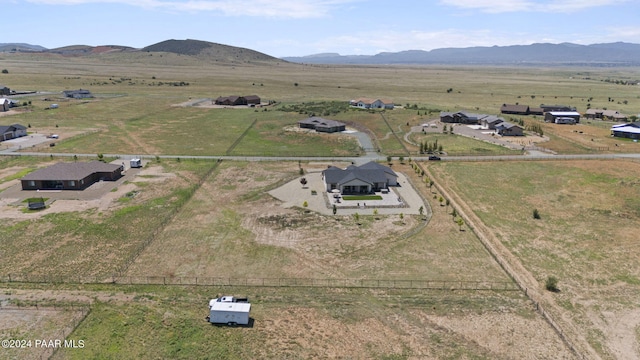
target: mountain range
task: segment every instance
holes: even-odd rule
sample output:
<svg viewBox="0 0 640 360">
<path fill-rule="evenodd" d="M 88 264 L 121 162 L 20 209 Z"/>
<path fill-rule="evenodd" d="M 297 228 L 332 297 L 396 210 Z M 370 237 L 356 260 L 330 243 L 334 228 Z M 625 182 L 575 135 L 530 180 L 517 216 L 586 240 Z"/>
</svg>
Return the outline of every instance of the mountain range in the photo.
<svg viewBox="0 0 640 360">
<path fill-rule="evenodd" d="M 527 45 L 455 48 L 444 48 L 427 51 L 419 50 L 411 50 L 396 52 L 384 52 L 373 55 L 342 55 L 335 53 L 326 53 L 297 57 L 284 57 L 280 59 L 254 50 L 192 39 L 176 40 L 172 39 L 160 42 L 140 49 L 117 45 L 90 46 L 86 45 L 74 45 L 51 49 L 36 45 L 17 43 L 0 44 L 0 52 L 52 53 L 68 56 L 97 55 L 104 53 L 123 52 L 166 52 L 195 57 L 212 61 L 239 62 L 278 62 L 285 61 L 297 63 L 316 64 L 392 65 L 447 64 L 470 65 L 543 65 L 547 66 L 560 65 L 621 66 L 640 65 L 640 44 L 619 42 L 587 45 L 568 43 L 553 44 L 549 43 L 539 43 Z"/>
<path fill-rule="evenodd" d="M 640 65 L 640 44 L 618 42 L 613 43 L 586 45 L 567 43 L 556 44 L 542 43 L 527 45 L 435 49 L 430 51 L 412 50 L 397 52 L 385 52 L 374 55 L 348 55 L 344 56 L 332 53 L 318 54 L 301 57 L 284 57 L 283 60 L 300 63 L 321 64 L 371 64 L 375 65 L 390 64 L 477 64 L 516 65 L 520 64 L 543 65 Z"/>
</svg>

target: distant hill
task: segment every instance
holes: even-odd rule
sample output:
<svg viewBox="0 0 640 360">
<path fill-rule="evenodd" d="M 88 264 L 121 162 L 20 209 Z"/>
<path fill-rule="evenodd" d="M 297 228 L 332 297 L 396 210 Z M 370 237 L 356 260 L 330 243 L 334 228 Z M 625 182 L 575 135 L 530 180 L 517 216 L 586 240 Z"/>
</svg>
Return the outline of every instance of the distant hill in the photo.
<svg viewBox="0 0 640 360">
<path fill-rule="evenodd" d="M 167 52 L 185 55 L 195 56 L 201 58 L 205 58 L 217 61 L 227 61 L 231 62 L 238 61 L 244 62 L 249 61 L 283 61 L 276 58 L 254 50 L 209 42 L 189 39 L 185 40 L 173 40 L 168 40 L 152 45 L 145 47 L 140 51 L 155 52 Z"/>
<path fill-rule="evenodd" d="M 38 45 L 34 45 L 23 43 L 0 43 L 0 52 L 11 52 L 24 51 L 22 52 L 31 51 L 44 51 L 48 49 Z"/>
<path fill-rule="evenodd" d="M 300 63 L 323 64 L 459 64 L 534 65 L 626 65 L 640 65 L 640 45 L 620 42 L 603 44 L 583 45 L 569 43 L 553 44 L 548 43 L 527 45 L 435 49 L 430 51 L 412 50 L 397 52 L 387 52 L 374 55 L 354 55 L 344 56 L 332 53 L 311 55 L 302 57 L 282 57 L 283 60 Z"/>
</svg>

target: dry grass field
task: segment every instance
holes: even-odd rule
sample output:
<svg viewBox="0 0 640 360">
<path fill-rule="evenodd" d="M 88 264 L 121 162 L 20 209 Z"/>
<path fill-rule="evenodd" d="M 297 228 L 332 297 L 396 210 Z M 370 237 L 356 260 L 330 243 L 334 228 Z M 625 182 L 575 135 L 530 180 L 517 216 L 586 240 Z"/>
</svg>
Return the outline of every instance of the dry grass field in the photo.
<svg viewBox="0 0 640 360">
<path fill-rule="evenodd" d="M 106 282 L 122 274 L 122 279 L 154 277 L 170 278 L 285 279 L 354 280 L 388 285 L 357 288 L 337 286 L 211 286 L 3 283 L 7 301 L 15 301 L 15 291 L 31 292 L 34 301 L 86 301 L 93 310 L 72 334 L 92 346 L 56 352 L 55 358 L 123 358 L 346 358 L 409 359 L 432 358 L 491 359 L 571 359 L 576 357 L 538 312 L 526 293 L 513 290 L 513 283 L 469 227 L 454 223 L 451 206 L 440 206 L 440 193 L 428 187 L 409 165 L 393 164 L 393 169 L 410 176 L 434 211 L 426 227 L 418 216 L 324 216 L 298 208 L 285 208 L 267 192 L 297 177 L 299 162 L 202 161 L 156 158 L 134 179 L 122 185 L 96 203 L 79 200 L 54 202 L 46 212 L 34 214 L 20 209 L 19 198 L 0 202 L 3 230 L 0 234 L 0 277 L 5 282 L 8 274 L 70 279 L 83 276 Z M 68 58 L 1 54 L 0 65 L 10 71 L 0 81 L 17 90 L 36 90 L 41 93 L 19 98 L 28 104 L 0 120 L 24 124 L 33 133 L 62 135 L 55 145 L 22 149 L 42 153 L 45 157 L 0 157 L 0 198 L 26 173 L 58 159 L 49 153 L 158 155 L 357 156 L 362 151 L 352 137 L 312 134 L 286 130 L 311 112 L 369 130 L 382 155 L 408 156 L 417 149 L 402 140 L 412 127 L 438 117 L 439 111 L 467 110 L 495 115 L 503 103 L 574 105 L 583 113 L 588 105 L 637 115 L 637 89 L 603 80 L 633 78 L 636 69 L 443 67 L 319 66 L 292 64 L 216 64 L 177 54 L 141 53 Z M 428 164 L 438 185 L 458 195 L 537 281 L 552 317 L 568 329 L 567 336 L 591 357 L 607 359 L 639 358 L 638 254 L 634 243 L 640 223 L 637 161 L 567 161 Z M 609 138 L 610 123 L 586 122 L 576 126 L 544 125 L 538 117 L 524 117 L 525 124 L 540 124 L 549 140 L 539 145 L 559 153 L 640 153 L 637 143 Z M 214 327 L 205 322 L 207 300 L 217 294 L 246 294 L 252 299 L 252 328 Z M 233 94 L 256 94 L 277 104 L 257 109 L 219 109 L 176 105 Z M 347 110 L 331 113 L 334 103 L 360 97 L 390 97 L 400 107 L 383 113 Z M 448 145 L 459 154 L 501 154 L 501 150 L 470 138 L 456 139 Z M 439 289 L 394 288 L 393 282 L 432 280 L 449 284 Z M 459 290 L 455 282 L 509 284 L 506 290 Z M 60 97 L 59 90 L 89 88 L 96 98 L 70 101 Z M 544 292 L 544 283 L 549 275 L 559 278 L 559 293 Z M 533 220 L 532 209 L 540 210 L 541 219 Z M 60 108 L 46 110 L 54 102 Z"/>
</svg>

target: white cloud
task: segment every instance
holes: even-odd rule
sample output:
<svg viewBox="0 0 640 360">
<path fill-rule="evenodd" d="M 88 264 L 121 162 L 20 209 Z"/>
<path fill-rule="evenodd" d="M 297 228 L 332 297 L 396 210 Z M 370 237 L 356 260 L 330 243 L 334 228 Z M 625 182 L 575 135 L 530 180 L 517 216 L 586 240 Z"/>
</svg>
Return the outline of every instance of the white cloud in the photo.
<svg viewBox="0 0 640 360">
<path fill-rule="evenodd" d="M 285 18 L 315 18 L 329 15 L 331 11 L 343 5 L 361 1 L 362 0 L 246 0 L 242 1 L 226 0 L 182 0 L 178 1 L 164 0 L 28 0 L 29 3 L 52 5 L 110 4 L 120 4 L 144 8 L 174 11 L 195 12 L 218 12 L 230 16 L 247 16 Z"/>
<path fill-rule="evenodd" d="M 575 12 L 591 8 L 615 5 L 619 5 L 630 0 L 548 0 L 544 1 L 522 0 L 440 0 L 440 4 L 463 9 L 476 10 L 488 13 L 500 13 L 524 11 L 531 12 Z"/>
</svg>

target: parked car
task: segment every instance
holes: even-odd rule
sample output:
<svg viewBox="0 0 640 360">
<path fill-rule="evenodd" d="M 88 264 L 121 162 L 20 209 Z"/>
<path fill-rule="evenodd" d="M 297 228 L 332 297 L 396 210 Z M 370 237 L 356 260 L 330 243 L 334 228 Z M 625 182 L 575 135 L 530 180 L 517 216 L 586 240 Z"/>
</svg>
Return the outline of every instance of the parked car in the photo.
<svg viewBox="0 0 640 360">
<path fill-rule="evenodd" d="M 432 160 L 436 161 L 441 160 L 441 158 L 437 156 L 433 155 L 432 155 L 428 157 L 428 160 Z"/>
</svg>

